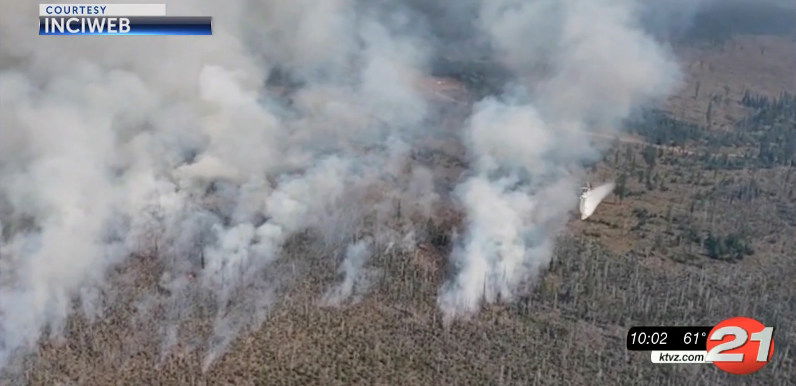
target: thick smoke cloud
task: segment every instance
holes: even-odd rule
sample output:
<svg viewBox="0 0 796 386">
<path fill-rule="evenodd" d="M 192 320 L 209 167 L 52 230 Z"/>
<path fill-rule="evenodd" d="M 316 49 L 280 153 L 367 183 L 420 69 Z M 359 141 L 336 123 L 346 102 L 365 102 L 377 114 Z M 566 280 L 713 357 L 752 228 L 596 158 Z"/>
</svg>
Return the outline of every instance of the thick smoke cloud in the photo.
<svg viewBox="0 0 796 386">
<path fill-rule="evenodd" d="M 77 303 L 86 315 L 100 315 L 115 287 L 107 278 L 109 271 L 144 256 L 157 259 L 157 288 L 139 302 L 142 315 L 155 308 L 167 310 L 160 327 L 165 351 L 175 343 L 180 325 L 198 306 L 213 310 L 215 323 L 206 344 L 208 366 L 239 333 L 260 325 L 286 285 L 302 275 L 283 268 L 293 239 L 312 244 L 311 256 L 339 260 L 341 278 L 318 301 L 336 306 L 367 288 L 368 258 L 389 248 L 412 249 L 424 236 L 426 226 L 443 206 L 459 205 L 467 220 L 450 258 L 454 274 L 440 290 L 439 305 L 447 320 L 475 313 L 483 302 L 511 301 L 549 260 L 554 240 L 576 203 L 582 164 L 598 158 L 587 132 L 614 133 L 619 121 L 638 105 L 666 94 L 677 75 L 672 62 L 639 25 L 637 4 L 630 1 L 463 1 L 459 5 L 429 6 L 424 2 L 278 1 L 259 3 L 169 2 L 170 13 L 214 16 L 214 36 L 68 39 L 34 37 L 29 26 L 36 8 L 15 1 L 3 0 L 0 24 L 0 363 L 35 346 L 44 331 L 57 336 Z M 446 110 L 421 86 L 439 66 L 465 67 L 486 57 L 502 72 L 501 88 L 474 104 L 466 124 L 453 130 L 440 128 Z M 467 169 L 454 187 L 414 156 L 438 138 L 464 145 Z"/>
</svg>

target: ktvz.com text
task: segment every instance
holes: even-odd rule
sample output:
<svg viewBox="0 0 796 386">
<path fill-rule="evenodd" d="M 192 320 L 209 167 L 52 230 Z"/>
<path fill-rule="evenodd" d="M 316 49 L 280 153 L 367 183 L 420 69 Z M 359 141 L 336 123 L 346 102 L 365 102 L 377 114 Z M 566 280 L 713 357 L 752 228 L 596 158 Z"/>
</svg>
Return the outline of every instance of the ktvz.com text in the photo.
<svg viewBox="0 0 796 386">
<path fill-rule="evenodd" d="M 668 351 L 651 351 L 651 363 L 710 363 L 705 360 L 707 352 L 698 350 L 687 351 L 685 350 L 672 350 Z"/>
</svg>

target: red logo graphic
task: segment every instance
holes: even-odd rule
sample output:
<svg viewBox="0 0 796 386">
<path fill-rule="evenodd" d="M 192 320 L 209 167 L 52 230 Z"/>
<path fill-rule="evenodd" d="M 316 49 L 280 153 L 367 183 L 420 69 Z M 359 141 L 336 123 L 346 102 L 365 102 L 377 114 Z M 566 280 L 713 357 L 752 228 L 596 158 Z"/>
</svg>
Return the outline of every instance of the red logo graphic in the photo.
<svg viewBox="0 0 796 386">
<path fill-rule="evenodd" d="M 767 327 L 755 319 L 744 317 L 734 317 L 720 322 L 710 331 L 706 345 L 707 351 L 706 360 L 711 361 L 719 368 L 732 374 L 750 374 L 759 370 L 769 362 L 774 353 L 773 327 Z"/>
</svg>

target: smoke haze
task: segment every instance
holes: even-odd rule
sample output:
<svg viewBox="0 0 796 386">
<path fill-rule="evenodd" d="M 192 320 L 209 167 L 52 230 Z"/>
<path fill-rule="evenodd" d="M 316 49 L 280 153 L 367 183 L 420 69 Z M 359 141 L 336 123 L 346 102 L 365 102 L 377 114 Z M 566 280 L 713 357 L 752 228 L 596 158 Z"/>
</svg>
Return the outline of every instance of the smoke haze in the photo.
<svg viewBox="0 0 796 386">
<path fill-rule="evenodd" d="M 450 276 L 439 292 L 438 305 L 447 322 L 476 313 L 483 303 L 513 300 L 550 260 L 554 239 L 575 207 L 585 164 L 600 158 L 587 133 L 613 134 L 632 109 L 665 96 L 677 83 L 677 69 L 667 52 L 640 26 L 641 5 L 633 1 L 465 1 L 436 7 L 420 1 L 364 2 L 349 0 L 234 3 L 171 1 L 169 13 L 214 16 L 213 37 L 47 38 L 32 35 L 35 6 L 3 0 L 0 31 L 0 364 L 33 348 L 43 335 L 57 336 L 73 312 L 97 318 L 113 303 L 114 283 L 106 278 L 115 267 L 146 257 L 156 260 L 156 283 L 139 301 L 141 317 L 165 308 L 159 333 L 166 351 L 178 340 L 180 324 L 198 308 L 212 310 L 214 325 L 204 344 L 208 367 L 237 335 L 261 324 L 287 284 L 307 274 L 287 267 L 286 260 L 296 239 L 303 242 L 304 259 L 331 259 L 339 265 L 340 278 L 318 300 L 323 305 L 339 305 L 363 295 L 369 286 L 369 257 L 390 250 L 408 251 L 427 238 L 428 227 L 444 208 L 459 208 L 466 219 L 452 245 Z M 487 57 L 501 80 L 467 109 L 461 120 L 449 120 L 450 109 L 424 86 L 432 73 L 475 68 Z M 440 140 L 462 148 L 463 172 L 452 183 L 417 154 L 435 149 Z"/>
</svg>

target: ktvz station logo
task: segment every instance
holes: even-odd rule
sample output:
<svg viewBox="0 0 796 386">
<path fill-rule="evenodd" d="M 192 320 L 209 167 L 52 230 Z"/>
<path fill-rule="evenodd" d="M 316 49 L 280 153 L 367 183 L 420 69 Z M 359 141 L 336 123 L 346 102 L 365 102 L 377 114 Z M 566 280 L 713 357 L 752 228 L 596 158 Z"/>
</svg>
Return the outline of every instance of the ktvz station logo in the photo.
<svg viewBox="0 0 796 386">
<path fill-rule="evenodd" d="M 166 4 L 39 4 L 39 35 L 56 36 L 85 35 L 111 35 L 116 36 L 139 35 L 212 35 L 212 17 L 176 16 L 166 16 Z"/>
<path fill-rule="evenodd" d="M 712 363 L 720 369 L 733 374 L 751 374 L 763 368 L 773 358 L 774 348 L 774 328 L 766 326 L 757 320 L 746 317 L 735 317 L 723 321 L 714 326 L 694 326 L 690 327 L 652 326 L 630 327 L 627 338 L 627 346 L 628 350 L 651 351 L 651 362 L 656 363 Z"/>
</svg>

